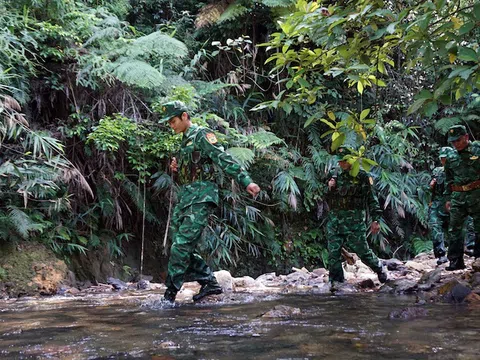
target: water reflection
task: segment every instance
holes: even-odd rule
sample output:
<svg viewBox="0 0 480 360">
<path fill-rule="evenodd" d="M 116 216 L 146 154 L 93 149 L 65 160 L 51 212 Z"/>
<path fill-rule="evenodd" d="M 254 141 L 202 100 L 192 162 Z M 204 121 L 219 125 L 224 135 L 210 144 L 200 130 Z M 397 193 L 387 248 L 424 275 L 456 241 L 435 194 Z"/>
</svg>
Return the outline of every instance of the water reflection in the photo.
<svg viewBox="0 0 480 360">
<path fill-rule="evenodd" d="M 427 305 L 428 316 L 410 321 L 388 320 L 390 310 L 413 305 L 414 298 L 372 294 L 357 294 L 349 296 L 283 296 L 252 301 L 246 297 L 243 303 L 209 305 L 185 305 L 168 307 L 160 301 L 160 295 L 139 298 L 131 297 L 104 299 L 96 297 L 70 300 L 52 298 L 45 301 L 4 302 L 0 304 L 0 359 L 247 359 L 476 359 L 480 358 L 480 311 L 449 305 Z M 300 308 L 302 314 L 287 318 L 264 318 L 260 316 L 279 304 Z"/>
</svg>

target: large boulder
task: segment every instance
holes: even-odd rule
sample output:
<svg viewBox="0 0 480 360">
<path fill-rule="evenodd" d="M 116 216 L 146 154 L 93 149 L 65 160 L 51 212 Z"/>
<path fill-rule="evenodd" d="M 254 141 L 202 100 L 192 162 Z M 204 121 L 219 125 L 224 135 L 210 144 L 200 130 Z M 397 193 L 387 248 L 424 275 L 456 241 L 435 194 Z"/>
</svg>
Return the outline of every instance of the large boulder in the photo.
<svg viewBox="0 0 480 360">
<path fill-rule="evenodd" d="M 230 292 L 234 291 L 234 281 L 229 271 L 225 270 L 221 270 L 214 273 L 214 274 L 218 282 L 222 288 L 224 292 Z"/>
<path fill-rule="evenodd" d="M 53 252 L 42 244 L 25 242 L 16 245 L 10 244 L 4 245 L 0 251 L 0 280 L 7 295 L 11 297 L 42 295 L 55 295 L 63 283 L 68 283 L 70 274 L 66 265 L 63 261 L 57 258 Z"/>
</svg>

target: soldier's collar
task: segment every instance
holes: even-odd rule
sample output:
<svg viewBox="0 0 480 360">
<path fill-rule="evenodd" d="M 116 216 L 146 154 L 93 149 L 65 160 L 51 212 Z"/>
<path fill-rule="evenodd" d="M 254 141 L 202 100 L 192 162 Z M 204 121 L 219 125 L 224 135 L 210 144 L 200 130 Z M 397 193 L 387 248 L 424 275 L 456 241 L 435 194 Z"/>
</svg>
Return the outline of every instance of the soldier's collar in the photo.
<svg viewBox="0 0 480 360">
<path fill-rule="evenodd" d="M 198 128 L 198 125 L 194 124 L 191 124 L 191 125 L 187 130 L 184 135 L 186 136 L 184 137 L 188 137 L 195 133 Z"/>
</svg>

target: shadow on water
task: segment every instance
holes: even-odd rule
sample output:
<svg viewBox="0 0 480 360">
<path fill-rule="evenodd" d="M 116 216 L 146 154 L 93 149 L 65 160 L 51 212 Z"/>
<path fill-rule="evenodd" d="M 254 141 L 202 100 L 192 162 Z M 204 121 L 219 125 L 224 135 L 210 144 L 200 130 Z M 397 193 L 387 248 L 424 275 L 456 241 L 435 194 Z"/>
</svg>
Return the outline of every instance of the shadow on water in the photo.
<svg viewBox="0 0 480 360">
<path fill-rule="evenodd" d="M 348 296 L 327 296 L 297 295 L 266 297 L 245 296 L 238 302 L 210 305 L 171 305 L 162 301 L 160 295 L 142 299 L 125 298 L 115 302 L 96 299 L 80 299 L 0 303 L 0 359 L 6 359 L 233 359 L 462 359 L 480 359 L 480 311 L 462 306 L 442 305 L 426 305 L 427 315 L 410 321 L 390 320 L 387 315 L 393 310 L 413 305 L 414 298 L 372 294 L 356 294 Z M 302 313 L 286 318 L 264 318 L 263 314 L 280 304 L 298 308 Z"/>
</svg>

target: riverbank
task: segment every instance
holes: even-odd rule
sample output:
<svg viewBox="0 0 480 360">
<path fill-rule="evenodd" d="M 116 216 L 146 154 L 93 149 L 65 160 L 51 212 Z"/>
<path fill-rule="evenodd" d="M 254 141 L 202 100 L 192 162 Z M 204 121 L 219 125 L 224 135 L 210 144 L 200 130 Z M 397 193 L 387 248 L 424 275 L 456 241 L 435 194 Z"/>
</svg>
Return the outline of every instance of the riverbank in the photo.
<svg viewBox="0 0 480 360">
<path fill-rule="evenodd" d="M 334 293 L 337 295 L 366 292 L 375 292 L 395 294 L 416 294 L 417 303 L 421 304 L 435 302 L 466 303 L 480 307 L 480 259 L 476 261 L 471 257 L 465 256 L 466 269 L 450 272 L 445 270 L 446 264 L 437 267 L 436 260 L 431 253 L 426 253 L 406 262 L 394 259 L 383 260 L 389 271 L 389 280 L 384 284 L 380 284 L 376 274 L 360 261 L 355 254 L 344 263 L 346 283 Z M 263 274 L 255 279 L 247 276 L 236 278 L 223 269 L 215 274 L 224 291 L 221 295 L 210 296 L 202 300 L 202 303 L 232 303 L 244 301 L 246 295 L 252 295 L 248 298 L 260 298 L 270 294 L 331 294 L 327 271 L 323 268 L 314 269 L 310 271 L 304 268 L 300 269 L 293 268 L 291 273 L 286 275 L 277 275 L 273 273 Z M 124 298 L 128 296 L 146 298 L 151 294 L 158 300 L 165 289 L 164 284 L 151 282 L 148 276 L 136 283 L 126 283 L 110 277 L 107 282 L 79 288 L 67 285 L 59 285 L 55 293 L 56 297 L 77 298 L 97 296 L 106 299 Z M 193 303 L 192 296 L 198 292 L 200 285 L 195 282 L 189 282 L 184 284 L 175 301 L 180 304 Z M 20 300 L 32 299 L 45 300 L 48 296 L 36 295 L 19 297 Z M 16 301 L 4 291 L 2 299 Z"/>
</svg>

